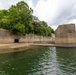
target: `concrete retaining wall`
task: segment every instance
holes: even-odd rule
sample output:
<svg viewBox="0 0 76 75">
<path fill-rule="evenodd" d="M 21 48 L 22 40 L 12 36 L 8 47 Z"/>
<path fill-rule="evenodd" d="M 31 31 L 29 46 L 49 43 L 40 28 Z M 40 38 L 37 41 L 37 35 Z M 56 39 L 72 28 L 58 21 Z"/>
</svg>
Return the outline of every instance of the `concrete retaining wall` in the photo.
<svg viewBox="0 0 76 75">
<path fill-rule="evenodd" d="M 6 30 L 0 29 L 0 43 L 5 43 L 3 44 L 8 43 L 14 43 L 15 39 L 18 39 L 20 43 L 24 43 L 29 42 L 29 43 L 36 42 L 54 42 L 54 39 L 51 37 L 45 37 L 32 34 L 27 34 L 24 36 L 20 36 L 11 34 L 10 32 Z"/>
<path fill-rule="evenodd" d="M 66 25 L 61 25 L 56 29 L 55 34 L 55 43 L 58 44 L 76 44 L 76 35 L 75 28 L 75 24 L 64 24 Z"/>
<path fill-rule="evenodd" d="M 53 42 L 53 39 L 50 37 L 45 37 L 32 34 L 28 34 L 25 36 L 21 37 L 19 41 L 22 42 Z"/>
<path fill-rule="evenodd" d="M 61 33 L 59 38 L 58 35 L 55 39 L 55 43 L 62 44 L 76 44 L 76 33 L 65 33 L 64 35 L 62 34 Z"/>
</svg>

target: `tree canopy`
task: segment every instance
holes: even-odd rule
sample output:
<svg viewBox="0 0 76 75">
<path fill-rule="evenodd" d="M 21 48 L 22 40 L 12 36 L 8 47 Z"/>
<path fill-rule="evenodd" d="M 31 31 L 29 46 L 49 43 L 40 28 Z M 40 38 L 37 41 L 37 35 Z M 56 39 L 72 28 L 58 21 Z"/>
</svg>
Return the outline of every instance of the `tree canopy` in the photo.
<svg viewBox="0 0 76 75">
<path fill-rule="evenodd" d="M 8 10 L 0 10 L 0 28 L 2 28 L 8 30 L 14 34 L 23 35 L 31 33 L 39 35 L 47 36 L 51 36 L 51 34 L 55 31 L 49 26 L 48 25 L 45 21 L 41 21 L 37 22 L 33 20 L 33 14 L 32 16 L 33 11 L 28 5 L 28 4 L 23 1 L 18 2 L 16 5 L 12 5 Z"/>
</svg>

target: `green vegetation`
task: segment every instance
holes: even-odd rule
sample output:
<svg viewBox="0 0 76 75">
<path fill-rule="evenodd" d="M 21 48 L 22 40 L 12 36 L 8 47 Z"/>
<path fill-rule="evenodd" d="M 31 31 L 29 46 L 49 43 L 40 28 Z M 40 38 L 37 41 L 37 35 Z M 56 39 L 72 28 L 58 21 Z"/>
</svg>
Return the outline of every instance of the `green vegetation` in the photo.
<svg viewBox="0 0 76 75">
<path fill-rule="evenodd" d="M 50 35 L 55 32 L 54 31 L 50 26 L 48 26 L 46 22 L 42 21 L 41 21 L 38 22 L 34 21 L 33 17 L 35 16 L 32 15 L 33 11 L 28 5 L 28 4 L 23 1 L 20 2 L 19 1 L 16 5 L 12 5 L 8 10 L 0 10 L 0 28 L 2 28 L 8 30 L 14 34 L 23 35 L 31 33 L 39 35 L 48 36 L 52 36 Z"/>
</svg>

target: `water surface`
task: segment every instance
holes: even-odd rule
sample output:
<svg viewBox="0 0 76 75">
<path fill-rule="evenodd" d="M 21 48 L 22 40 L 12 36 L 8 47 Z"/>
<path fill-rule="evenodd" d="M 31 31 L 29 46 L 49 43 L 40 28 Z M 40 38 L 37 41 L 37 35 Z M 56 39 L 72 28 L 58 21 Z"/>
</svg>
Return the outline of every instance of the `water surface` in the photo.
<svg viewBox="0 0 76 75">
<path fill-rule="evenodd" d="M 5 54 L 0 54 L 0 75 L 76 75 L 76 48 L 64 48 L 48 47 L 33 47 L 35 48 L 31 48 L 22 52 L 16 52 Z"/>
</svg>

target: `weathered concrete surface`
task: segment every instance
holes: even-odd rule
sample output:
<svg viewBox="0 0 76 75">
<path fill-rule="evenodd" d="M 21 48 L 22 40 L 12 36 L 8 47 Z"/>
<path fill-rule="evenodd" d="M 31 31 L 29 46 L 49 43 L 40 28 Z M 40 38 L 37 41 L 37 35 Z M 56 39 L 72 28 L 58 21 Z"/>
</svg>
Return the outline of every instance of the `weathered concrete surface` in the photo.
<svg viewBox="0 0 76 75">
<path fill-rule="evenodd" d="M 44 46 L 55 47 L 57 45 L 53 44 L 43 43 L 18 43 L 14 44 L 0 44 L 0 50 L 10 49 L 23 48 L 29 47 L 32 46 Z"/>
<path fill-rule="evenodd" d="M 76 47 L 76 44 L 51 44 L 45 43 L 47 44 L 41 43 L 34 43 L 30 45 L 33 46 L 40 46 L 53 47 Z"/>
<path fill-rule="evenodd" d="M 61 25 L 56 29 L 55 34 L 55 43 L 58 44 L 76 44 L 76 33 L 75 24 L 63 24 L 65 25 Z"/>
<path fill-rule="evenodd" d="M 55 44 L 51 44 L 45 43 L 47 44 L 41 43 L 34 43 L 30 45 L 33 46 L 43 46 L 52 47 L 56 47 L 56 45 Z"/>
<path fill-rule="evenodd" d="M 31 45 L 28 43 L 15 43 L 13 44 L 0 44 L 0 50 L 3 49 L 13 49 L 18 48 L 29 47 Z"/>
<path fill-rule="evenodd" d="M 76 47 L 76 44 L 54 44 L 42 43 L 18 43 L 16 44 L 0 44 L 0 54 L 7 53 L 16 52 L 23 51 L 31 47 L 39 46 L 50 47 Z"/>
<path fill-rule="evenodd" d="M 30 48 L 30 44 L 26 43 L 21 44 L 23 43 L 18 43 L 16 44 L 0 44 L 0 54 L 8 53 L 15 52 L 24 51 L 26 49 Z"/>
<path fill-rule="evenodd" d="M 0 50 L 9 49 L 24 48 L 32 46 L 43 46 L 56 47 L 76 47 L 76 44 L 54 44 L 42 43 L 18 43 L 14 44 L 0 44 Z"/>
<path fill-rule="evenodd" d="M 54 41 L 53 37 L 48 37 L 40 36 L 32 34 L 27 34 L 24 36 L 20 35 L 22 36 L 16 35 L 14 35 L 8 31 L 3 29 L 0 29 L 0 44 L 11 44 L 15 42 L 15 39 L 18 39 L 19 41 L 19 43 L 27 43 L 40 42 L 54 42 Z"/>
</svg>

